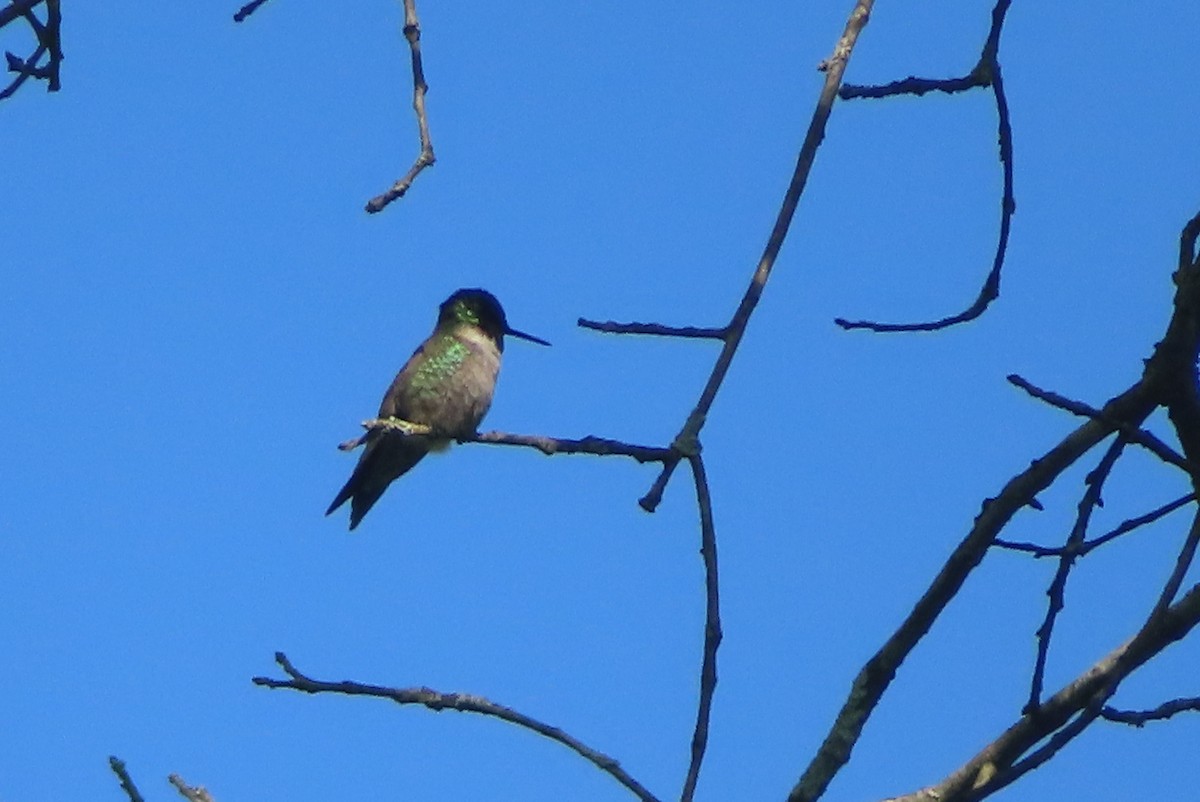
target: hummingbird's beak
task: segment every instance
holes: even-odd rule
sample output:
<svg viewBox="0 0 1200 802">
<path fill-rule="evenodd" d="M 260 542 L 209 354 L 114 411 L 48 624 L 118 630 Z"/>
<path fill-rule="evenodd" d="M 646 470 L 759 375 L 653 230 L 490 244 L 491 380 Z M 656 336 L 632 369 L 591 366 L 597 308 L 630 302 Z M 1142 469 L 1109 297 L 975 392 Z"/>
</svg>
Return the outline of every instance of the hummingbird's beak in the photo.
<svg viewBox="0 0 1200 802">
<path fill-rule="evenodd" d="M 550 342 L 509 327 L 506 327 L 505 334 L 550 347 Z"/>
</svg>

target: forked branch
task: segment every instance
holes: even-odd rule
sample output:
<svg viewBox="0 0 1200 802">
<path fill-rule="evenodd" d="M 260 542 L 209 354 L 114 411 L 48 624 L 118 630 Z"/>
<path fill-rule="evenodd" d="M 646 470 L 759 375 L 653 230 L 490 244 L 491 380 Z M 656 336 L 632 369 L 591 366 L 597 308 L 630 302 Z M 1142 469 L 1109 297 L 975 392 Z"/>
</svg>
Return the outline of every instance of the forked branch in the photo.
<svg viewBox="0 0 1200 802">
<path fill-rule="evenodd" d="M 1015 208 L 1012 133 L 1007 97 L 1005 92 L 999 56 L 999 41 L 1011 0 L 998 0 L 992 11 L 992 22 L 978 62 L 966 76 L 950 79 L 924 79 L 912 77 L 881 86 L 845 86 L 841 94 L 842 99 L 865 98 L 881 98 L 904 94 L 922 95 L 933 90 L 954 93 L 974 88 L 991 88 L 997 112 L 997 133 L 1003 183 L 999 232 L 992 265 L 975 300 L 963 311 L 933 321 L 913 323 L 882 323 L 864 320 L 852 321 L 842 318 L 835 319 L 835 323 L 845 329 L 865 329 L 876 332 L 934 331 L 977 319 L 999 295 L 1001 276 Z"/>
<path fill-rule="evenodd" d="M 616 324 L 580 319 L 579 325 L 588 328 L 619 333 L 658 334 L 673 336 L 702 336 L 721 340 L 722 346 L 709 377 L 696 405 L 674 442 L 698 442 L 699 434 L 741 342 L 750 318 L 757 306 L 787 235 L 819 149 L 849 59 L 860 34 L 868 22 L 873 0 L 858 0 L 830 57 L 821 64 L 825 80 L 798 156 L 792 177 L 766 244 L 745 292 L 729 323 L 719 328 L 674 327 L 657 324 Z M 638 502 L 648 512 L 654 512 L 679 461 L 688 455 L 680 451 L 675 459 L 665 460 L 661 471 L 648 492 Z"/>
<path fill-rule="evenodd" d="M 1176 405 L 1187 425 L 1196 425 L 1195 371 L 1200 348 L 1200 259 L 1194 251 L 1200 227 L 1200 213 L 1184 227 L 1172 318 L 1165 334 L 1144 366 L 1141 378 L 1009 482 L 995 499 L 987 500 L 973 527 L 903 623 L 861 670 L 830 732 L 789 796 L 790 802 L 809 802 L 820 797 L 832 779 L 849 758 L 865 724 L 905 658 L 929 630 L 1013 516 L 1053 482 L 1080 457 L 1116 431 L 1131 439 L 1154 409 Z M 1114 666 L 1103 662 L 1078 681 L 1028 713 L 1007 734 L 940 785 L 903 799 L 975 799 L 1003 786 L 1041 762 L 1100 715 L 1102 706 L 1128 672 L 1192 629 L 1200 612 L 1200 595 L 1194 587 L 1185 599 L 1171 606 L 1200 543 L 1200 526 L 1193 525 L 1180 551 L 1177 562 L 1140 634 L 1111 656 Z M 1184 465 L 1193 465 L 1191 448 L 1200 448 L 1200 425 L 1191 433 L 1172 417 L 1184 446 Z M 1016 762 L 1041 739 L 1055 735 L 1045 749 Z M 1098 685 L 1093 674 L 1104 673 L 1104 682 Z M 1080 717 L 1069 728 L 1066 723 L 1074 716 Z"/>
</svg>

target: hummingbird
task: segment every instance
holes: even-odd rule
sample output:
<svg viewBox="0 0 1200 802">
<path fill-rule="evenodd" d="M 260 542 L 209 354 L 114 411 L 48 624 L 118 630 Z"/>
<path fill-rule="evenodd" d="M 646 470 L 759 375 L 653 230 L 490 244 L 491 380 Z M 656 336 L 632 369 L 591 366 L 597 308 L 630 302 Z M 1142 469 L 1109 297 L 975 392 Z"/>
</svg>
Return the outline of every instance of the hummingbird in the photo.
<svg viewBox="0 0 1200 802">
<path fill-rule="evenodd" d="M 473 435 L 492 402 L 506 334 L 547 346 L 551 343 L 510 327 L 500 302 L 490 293 L 477 287 L 457 290 L 440 305 L 436 324 L 431 335 L 418 347 L 393 380 L 380 405 L 378 418 L 395 418 L 430 427 L 431 434 L 413 435 L 387 429 L 372 430 L 364 437 L 365 449 L 353 472 L 326 512 L 328 516 L 350 499 L 351 507 L 349 530 L 354 529 L 392 482 L 412 468 L 429 452 L 445 450 L 455 438 Z"/>
</svg>

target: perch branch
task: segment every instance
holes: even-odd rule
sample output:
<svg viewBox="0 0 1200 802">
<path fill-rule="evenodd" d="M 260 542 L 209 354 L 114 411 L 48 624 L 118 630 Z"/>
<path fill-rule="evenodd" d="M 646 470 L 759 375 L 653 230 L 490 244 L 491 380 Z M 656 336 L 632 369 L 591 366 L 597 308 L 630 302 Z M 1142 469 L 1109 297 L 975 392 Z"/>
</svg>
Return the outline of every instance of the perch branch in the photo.
<svg viewBox="0 0 1200 802">
<path fill-rule="evenodd" d="M 339 443 L 338 448 L 344 451 L 350 451 L 366 443 L 373 437 L 385 432 L 414 437 L 443 436 L 461 443 L 476 443 L 519 446 L 535 448 L 547 455 L 562 454 L 590 454 L 600 456 L 628 456 L 640 462 L 662 462 L 678 458 L 678 453 L 672 449 L 639 445 L 590 435 L 576 439 L 506 433 L 493 431 L 465 436 L 441 435 L 429 426 L 395 418 L 378 418 L 365 421 L 361 424 L 367 431 L 364 435 Z"/>
</svg>

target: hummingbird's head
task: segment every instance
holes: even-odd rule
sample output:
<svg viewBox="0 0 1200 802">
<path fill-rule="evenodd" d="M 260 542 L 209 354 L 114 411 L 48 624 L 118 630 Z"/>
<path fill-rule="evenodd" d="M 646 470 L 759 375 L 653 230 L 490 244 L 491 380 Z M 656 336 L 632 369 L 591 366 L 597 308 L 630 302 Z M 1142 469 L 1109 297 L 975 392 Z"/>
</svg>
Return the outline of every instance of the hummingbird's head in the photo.
<svg viewBox="0 0 1200 802">
<path fill-rule="evenodd" d="M 464 288 L 453 293 L 439 308 L 438 326 L 458 324 L 477 326 L 490 336 L 500 345 L 505 334 L 548 346 L 549 342 L 512 328 L 508 324 L 504 310 L 498 300 L 488 291 L 477 288 Z"/>
</svg>

